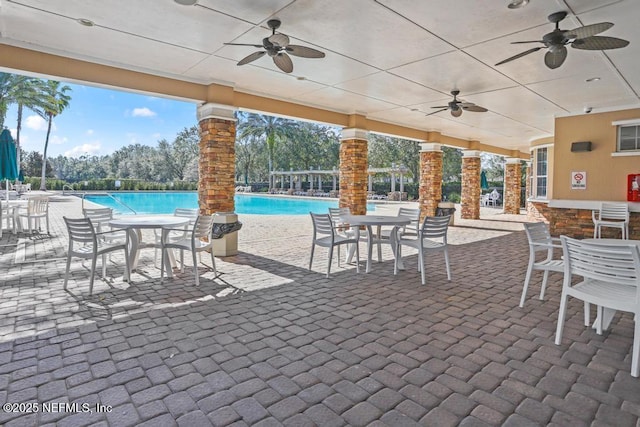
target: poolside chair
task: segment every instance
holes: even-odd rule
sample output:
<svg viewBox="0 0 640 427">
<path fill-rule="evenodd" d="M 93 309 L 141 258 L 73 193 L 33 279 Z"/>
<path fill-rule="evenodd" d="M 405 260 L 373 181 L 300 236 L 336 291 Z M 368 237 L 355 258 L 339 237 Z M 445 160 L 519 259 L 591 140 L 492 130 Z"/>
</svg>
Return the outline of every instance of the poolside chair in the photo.
<svg viewBox="0 0 640 427">
<path fill-rule="evenodd" d="M 354 234 L 339 234 L 329 214 L 318 214 L 310 213 L 313 224 L 313 238 L 309 266 L 309 270 L 311 270 L 313 261 L 315 245 L 329 248 L 327 272 L 325 276 L 329 279 L 333 253 L 333 248 L 337 246 L 338 248 L 342 245 L 355 245 L 356 265 L 357 272 L 359 272 L 359 253 L 358 242 Z M 340 266 L 340 256 L 338 256 L 338 266 Z"/>
<path fill-rule="evenodd" d="M 410 235 L 417 236 L 420 226 L 420 208 L 410 208 L 400 207 L 396 216 L 402 216 L 411 218 L 411 222 L 410 224 L 399 229 L 400 235 Z M 378 262 L 381 262 L 382 258 L 382 250 L 381 246 L 383 243 L 390 244 L 390 235 L 393 229 L 383 229 L 378 226 L 378 231 L 374 237 L 374 241 L 377 245 L 378 257 Z"/>
<path fill-rule="evenodd" d="M 189 233 L 199 214 L 199 209 L 195 208 L 176 208 L 174 211 L 174 216 L 191 218 L 189 224 L 185 226 L 183 231 L 181 232 L 174 231 L 169 233 L 168 237 L 169 241 L 177 241 L 186 239 L 189 237 Z M 161 242 L 162 234 L 161 230 L 154 229 L 155 240 L 154 265 L 157 267 L 158 252 L 161 246 Z"/>
<path fill-rule="evenodd" d="M 164 229 L 162 234 L 161 241 L 162 260 L 161 263 L 161 282 L 163 281 L 165 268 L 165 260 L 169 255 L 165 253 L 169 249 L 180 249 L 180 254 L 181 272 L 184 272 L 184 250 L 191 251 L 192 255 L 194 273 L 196 286 L 199 286 L 200 282 L 198 271 L 198 267 L 197 254 L 203 251 L 209 251 L 210 253 L 214 278 L 218 276 L 213 249 L 213 241 L 212 234 L 214 215 L 199 215 L 195 220 L 192 228 L 183 237 L 175 238 L 170 237 L 170 232 L 177 232 L 176 237 L 185 231 L 182 229 Z"/>
<path fill-rule="evenodd" d="M 632 349 L 631 376 L 636 377 L 640 376 L 640 246 L 632 244 L 611 244 L 583 241 L 561 236 L 565 264 L 563 285 L 555 341 L 556 346 L 561 344 L 568 300 L 569 296 L 584 301 L 585 326 L 590 326 L 589 311 L 589 303 L 597 306 L 596 330 L 598 334 L 602 333 L 604 309 L 625 311 L 632 313 L 635 324 Z M 574 285 L 572 280 L 573 274 L 583 279 Z M 606 341 L 602 344 L 606 347 Z"/>
<path fill-rule="evenodd" d="M 17 226 L 16 221 L 16 208 L 12 206 L 9 206 L 7 202 L 0 200 L 0 238 L 2 237 L 3 229 L 2 223 L 5 222 L 7 230 L 11 230 L 15 235 Z"/>
<path fill-rule="evenodd" d="M 92 260 L 89 287 L 89 295 L 92 295 L 97 260 L 98 256 L 102 256 L 102 273 L 103 279 L 106 275 L 106 255 L 112 252 L 123 250 L 126 267 L 124 277 L 125 282 L 129 280 L 129 273 L 130 269 L 128 251 L 129 239 L 126 233 L 124 240 L 119 240 L 103 238 L 114 231 L 96 232 L 90 218 L 71 219 L 63 216 L 69 235 L 69 243 L 63 289 L 67 289 L 70 268 L 71 258 L 76 257 Z M 78 247 L 74 246 L 77 242 Z"/>
<path fill-rule="evenodd" d="M 551 237 L 547 224 L 541 222 L 524 224 L 525 230 L 529 244 L 530 255 L 521 298 L 519 307 L 523 308 L 531 277 L 534 270 L 544 271 L 539 299 L 543 300 L 549 272 L 564 272 L 564 263 L 562 259 L 554 258 L 554 249 L 561 249 L 560 239 Z M 537 259 L 540 252 L 545 253 L 546 257 L 542 259 Z"/>
<path fill-rule="evenodd" d="M 447 233 L 451 215 L 449 215 L 434 217 L 425 217 L 421 226 L 415 239 L 411 239 L 399 233 L 397 241 L 397 255 L 394 267 L 394 276 L 398 271 L 398 261 L 401 257 L 401 249 L 403 245 L 412 247 L 418 249 L 418 269 L 421 273 L 421 280 L 423 285 L 425 285 L 425 274 L 424 253 L 430 251 L 442 251 L 444 254 L 447 276 L 447 280 L 451 280 L 450 264 L 449 260 L 447 240 Z"/>
<path fill-rule="evenodd" d="M 630 217 L 628 205 L 625 203 L 613 203 L 603 202 L 596 217 L 596 211 L 592 211 L 592 219 L 594 223 L 594 238 L 601 238 L 601 227 L 620 228 L 621 230 L 622 239 L 629 239 L 629 231 L 628 229 Z"/>
<path fill-rule="evenodd" d="M 41 219 L 44 218 L 46 222 L 46 226 L 47 234 L 50 234 L 48 206 L 49 196 L 36 196 L 28 198 L 28 203 L 26 207 L 21 207 L 18 212 L 18 219 L 27 218 L 27 230 L 32 233 L 41 230 Z"/>
</svg>

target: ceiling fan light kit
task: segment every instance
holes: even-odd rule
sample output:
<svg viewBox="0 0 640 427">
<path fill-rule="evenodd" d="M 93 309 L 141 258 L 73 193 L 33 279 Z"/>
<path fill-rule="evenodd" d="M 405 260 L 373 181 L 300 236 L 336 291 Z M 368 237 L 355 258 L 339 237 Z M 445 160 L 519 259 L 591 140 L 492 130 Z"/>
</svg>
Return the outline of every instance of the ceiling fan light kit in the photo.
<svg viewBox="0 0 640 427">
<path fill-rule="evenodd" d="M 544 58 L 545 65 L 550 69 L 555 69 L 561 66 L 565 62 L 567 55 L 566 45 L 576 49 L 589 50 L 605 50 L 622 48 L 628 45 L 629 41 L 615 37 L 597 36 L 597 34 L 601 33 L 613 27 L 614 23 L 604 22 L 578 27 L 571 30 L 561 30 L 559 27 L 559 22 L 566 18 L 567 12 L 561 11 L 552 14 L 548 16 L 548 20 L 555 25 L 555 29 L 551 32 L 544 35 L 541 40 L 513 42 L 511 44 L 541 43 L 545 45 L 532 48 L 499 62 L 495 64 L 496 66 L 504 64 L 520 58 L 542 49 L 548 49 Z"/>
<path fill-rule="evenodd" d="M 451 93 L 454 98 L 447 105 L 430 107 L 438 110 L 431 113 L 427 114 L 427 116 L 441 112 L 446 110 L 450 110 L 450 114 L 454 117 L 460 117 L 464 111 L 477 112 L 485 112 L 489 111 L 485 108 L 472 103 L 461 101 L 457 99 L 457 95 L 461 92 L 458 90 L 452 90 Z"/>
<path fill-rule="evenodd" d="M 525 6 L 529 3 L 529 0 L 513 0 L 508 4 L 508 8 L 511 9 L 516 9 L 521 8 Z"/>
<path fill-rule="evenodd" d="M 281 20 L 274 18 L 267 21 L 267 25 L 272 31 L 271 36 L 264 38 L 261 44 L 225 43 L 225 45 L 244 46 L 249 46 L 265 50 L 263 50 L 253 53 L 240 60 L 237 64 L 239 66 L 250 63 L 260 58 L 266 54 L 271 57 L 275 65 L 282 71 L 290 74 L 293 70 L 293 63 L 289 55 L 306 58 L 325 58 L 324 52 L 305 46 L 288 44 L 290 43 L 289 37 L 281 33 L 275 33 L 281 24 Z"/>
</svg>

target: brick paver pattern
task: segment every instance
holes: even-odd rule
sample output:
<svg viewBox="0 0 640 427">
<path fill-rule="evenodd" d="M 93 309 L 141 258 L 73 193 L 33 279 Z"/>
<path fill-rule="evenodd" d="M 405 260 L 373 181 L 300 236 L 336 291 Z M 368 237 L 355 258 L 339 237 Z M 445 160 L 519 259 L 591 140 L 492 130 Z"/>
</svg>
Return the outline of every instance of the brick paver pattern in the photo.
<svg viewBox="0 0 640 427">
<path fill-rule="evenodd" d="M 239 255 L 216 260 L 220 278 L 201 266 L 201 286 L 195 287 L 190 267 L 161 284 L 152 249 L 144 249 L 131 283 L 122 282 L 123 258 L 116 254 L 108 263 L 106 280 L 97 277 L 93 296 L 88 296 L 89 262 L 72 261 L 68 293 L 62 290 L 67 239 L 62 216 L 80 217 L 80 198 L 58 195 L 50 201 L 52 235 L 4 232 L 0 245 L 0 403 L 39 403 L 39 412 L 24 405 L 14 412 L 0 411 L 0 424 L 8 427 L 41 425 L 74 426 L 345 426 L 538 426 L 637 426 L 640 414 L 640 381 L 629 375 L 634 320 L 627 314 L 617 314 L 609 331 L 600 336 L 583 324 L 583 306 L 577 301 L 570 301 L 562 346 L 555 346 L 554 339 L 562 275 L 551 274 L 544 302 L 538 299 L 541 276 L 535 275 L 523 310 L 518 305 L 529 254 L 521 216 L 495 214 L 480 220 L 459 220 L 449 233 L 452 281 L 447 281 L 442 254 L 434 254 L 426 260 L 427 285 L 421 286 L 415 251 L 404 250 L 406 269 L 394 277 L 391 250 L 383 245 L 383 263 L 374 262 L 372 273 L 356 273 L 355 265 L 333 263 L 331 279 L 325 279 L 327 250 L 316 250 L 313 271 L 308 270 L 312 228 L 309 216 L 266 216 L 240 215 Z M 380 207 L 381 212 L 395 213 L 398 205 Z"/>
</svg>

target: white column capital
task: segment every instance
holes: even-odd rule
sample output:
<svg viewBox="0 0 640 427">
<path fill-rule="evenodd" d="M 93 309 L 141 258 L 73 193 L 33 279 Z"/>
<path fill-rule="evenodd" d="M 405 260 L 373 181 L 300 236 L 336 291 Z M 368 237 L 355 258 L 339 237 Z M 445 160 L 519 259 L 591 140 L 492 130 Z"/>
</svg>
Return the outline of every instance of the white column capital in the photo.
<svg viewBox="0 0 640 427">
<path fill-rule="evenodd" d="M 362 129 L 354 128 L 343 128 L 341 131 L 340 140 L 350 140 L 355 139 L 364 140 L 368 140 L 369 132 L 370 131 Z"/>
<path fill-rule="evenodd" d="M 462 156 L 466 158 L 479 158 L 481 154 L 481 151 L 479 150 L 462 150 Z"/>
<path fill-rule="evenodd" d="M 199 122 L 205 119 L 221 119 L 225 120 L 236 121 L 235 114 L 236 108 L 232 106 L 222 104 L 212 103 L 205 103 L 198 106 L 197 111 L 197 118 Z"/>
<path fill-rule="evenodd" d="M 507 157 L 506 159 L 505 157 L 506 163 L 507 164 L 520 164 L 522 160 L 518 158 L 511 157 Z"/>
<path fill-rule="evenodd" d="M 442 145 L 438 143 L 426 142 L 422 142 L 424 143 L 419 143 L 420 147 L 420 152 L 440 152 L 442 151 L 441 146 Z"/>
</svg>

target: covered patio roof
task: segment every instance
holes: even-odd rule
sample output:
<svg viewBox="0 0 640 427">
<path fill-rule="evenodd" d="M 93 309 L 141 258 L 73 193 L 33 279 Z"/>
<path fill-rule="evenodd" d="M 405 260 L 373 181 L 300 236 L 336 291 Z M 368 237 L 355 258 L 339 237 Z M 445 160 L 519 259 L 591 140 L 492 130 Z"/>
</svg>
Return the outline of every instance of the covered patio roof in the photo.
<svg viewBox="0 0 640 427">
<path fill-rule="evenodd" d="M 410 2 L 395 0 L 322 1 L 300 0 L 239 1 L 197 0 L 186 6 L 170 0 L 109 1 L 47 0 L 3 0 L 1 5 L 0 66 L 4 70 L 164 96 L 196 102 L 213 102 L 248 110 L 349 127 L 515 157 L 527 157 L 530 141 L 554 135 L 554 117 L 583 113 L 585 106 L 597 111 L 639 107 L 640 28 L 636 25 L 638 5 L 633 1 L 569 0 L 538 0 L 520 9 L 508 9 L 506 1 L 483 2 L 468 1 L 454 7 L 448 2 Z M 503 65 L 494 64 L 538 44 L 518 45 L 510 42 L 537 40 L 554 28 L 546 16 L 562 10 L 569 14 L 559 25 L 563 30 L 600 22 L 616 24 L 602 35 L 630 40 L 629 47 L 605 51 L 570 50 L 563 66 L 552 71 L 543 64 L 544 49 Z M 327 55 L 322 59 L 293 58 L 293 73 L 283 73 L 267 56 L 240 67 L 235 63 L 257 49 L 249 46 L 227 46 L 225 42 L 257 44 L 271 33 L 265 22 L 274 16 L 282 20 L 281 32 L 289 36 L 292 44 L 314 47 Z M 460 98 L 487 108 L 487 113 L 466 112 L 456 119 L 446 111 L 428 116 L 434 106 L 448 103 L 453 89 L 461 90 Z"/>
</svg>

